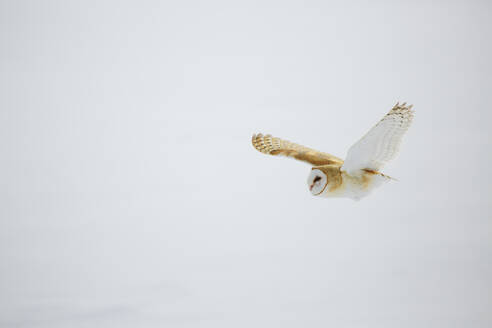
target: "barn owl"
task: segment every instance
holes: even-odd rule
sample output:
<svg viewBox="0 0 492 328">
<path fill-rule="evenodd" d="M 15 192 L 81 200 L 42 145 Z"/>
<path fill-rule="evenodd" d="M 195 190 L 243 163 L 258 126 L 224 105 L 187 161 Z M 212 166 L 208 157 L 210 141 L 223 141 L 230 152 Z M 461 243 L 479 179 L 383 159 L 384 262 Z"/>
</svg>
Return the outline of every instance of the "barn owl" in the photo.
<svg viewBox="0 0 492 328">
<path fill-rule="evenodd" d="M 411 124 L 413 119 L 412 105 L 401 104 L 397 103 L 375 126 L 349 149 L 345 161 L 335 156 L 312 149 L 269 135 L 255 134 L 252 138 L 252 144 L 260 152 L 272 155 L 282 155 L 306 162 L 313 165 L 307 181 L 308 186 L 312 195 L 326 197 L 347 197 L 355 200 L 359 200 L 367 195 L 377 187 L 392 179 L 392 178 L 380 172 L 381 168 L 388 162 L 396 157 L 403 136 Z"/>
</svg>

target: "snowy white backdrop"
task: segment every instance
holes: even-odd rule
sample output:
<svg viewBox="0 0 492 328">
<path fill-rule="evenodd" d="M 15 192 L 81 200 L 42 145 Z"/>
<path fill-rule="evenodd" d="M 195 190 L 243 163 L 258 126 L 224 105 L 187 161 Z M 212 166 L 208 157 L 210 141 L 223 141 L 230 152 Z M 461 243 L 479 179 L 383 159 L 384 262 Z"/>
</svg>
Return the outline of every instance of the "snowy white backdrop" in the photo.
<svg viewBox="0 0 492 328">
<path fill-rule="evenodd" d="M 491 119 L 492 47 L 491 3 L 487 1 L 356 1 L 0 1 L 0 200 L 0 327 L 488 327 L 492 325 Z M 358 203 L 340 199 L 311 198 L 305 183 L 310 167 L 291 160 L 268 157 L 256 152 L 249 143 L 253 132 L 271 133 L 343 157 L 347 149 L 399 100 L 414 103 L 417 117 L 403 144 L 401 155 L 384 171 L 399 179 Z"/>
</svg>

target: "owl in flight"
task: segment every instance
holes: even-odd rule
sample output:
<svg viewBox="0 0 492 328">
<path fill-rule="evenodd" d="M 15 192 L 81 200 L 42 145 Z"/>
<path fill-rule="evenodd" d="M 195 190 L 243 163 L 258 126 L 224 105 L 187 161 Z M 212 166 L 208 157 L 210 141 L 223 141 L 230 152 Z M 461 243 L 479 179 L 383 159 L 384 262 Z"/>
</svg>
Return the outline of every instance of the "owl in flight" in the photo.
<svg viewBox="0 0 492 328">
<path fill-rule="evenodd" d="M 366 196 L 375 188 L 392 179 L 380 172 L 383 166 L 397 155 L 403 136 L 408 129 L 412 122 L 414 113 L 411 105 L 397 103 L 373 128 L 349 149 L 345 161 L 337 157 L 284 140 L 269 135 L 255 134 L 252 138 L 252 144 L 260 152 L 272 155 L 281 155 L 294 158 L 311 164 L 312 168 L 307 182 L 311 193 L 316 196 L 329 197 L 346 197 L 358 200 Z"/>
</svg>

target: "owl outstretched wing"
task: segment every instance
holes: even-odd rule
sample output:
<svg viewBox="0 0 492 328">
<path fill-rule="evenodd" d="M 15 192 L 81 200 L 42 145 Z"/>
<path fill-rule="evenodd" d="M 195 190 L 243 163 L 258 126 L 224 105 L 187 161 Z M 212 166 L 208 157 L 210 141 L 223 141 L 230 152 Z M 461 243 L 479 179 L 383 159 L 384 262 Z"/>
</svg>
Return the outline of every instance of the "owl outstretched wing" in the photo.
<svg viewBox="0 0 492 328">
<path fill-rule="evenodd" d="M 352 174 L 362 169 L 366 169 L 378 171 L 388 162 L 393 159 L 397 155 L 403 136 L 412 123 L 413 117 L 412 105 L 407 106 L 406 103 L 401 104 L 397 103 L 388 114 L 387 114 L 365 135 L 348 150 L 347 156 L 341 169 Z"/>
<path fill-rule="evenodd" d="M 344 161 L 332 155 L 308 148 L 279 138 L 273 137 L 270 135 L 255 134 L 252 138 L 252 144 L 257 150 L 263 153 L 273 155 L 281 155 L 294 158 L 311 164 L 315 166 L 321 165 L 336 164 L 341 165 Z"/>
</svg>

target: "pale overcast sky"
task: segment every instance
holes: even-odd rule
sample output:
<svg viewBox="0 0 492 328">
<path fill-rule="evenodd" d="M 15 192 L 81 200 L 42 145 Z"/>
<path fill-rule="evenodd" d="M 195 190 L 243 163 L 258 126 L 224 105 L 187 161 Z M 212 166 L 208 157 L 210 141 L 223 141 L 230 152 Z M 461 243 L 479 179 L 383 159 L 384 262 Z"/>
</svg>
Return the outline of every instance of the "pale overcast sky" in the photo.
<svg viewBox="0 0 492 328">
<path fill-rule="evenodd" d="M 487 328 L 492 326 L 492 240 L 491 165 L 492 5 L 487 1 L 16 1 L 0 0 L 0 268 L 0 327 L 237 327 L 438 328 L 461 327 Z M 400 156 L 383 170 L 400 181 L 386 185 L 358 203 L 347 199 L 319 199 L 311 196 L 305 182 L 311 167 L 299 162 L 261 155 L 249 144 L 252 133 L 269 133 L 340 156 L 398 101 L 414 103 L 415 121 L 404 140 Z"/>
</svg>

